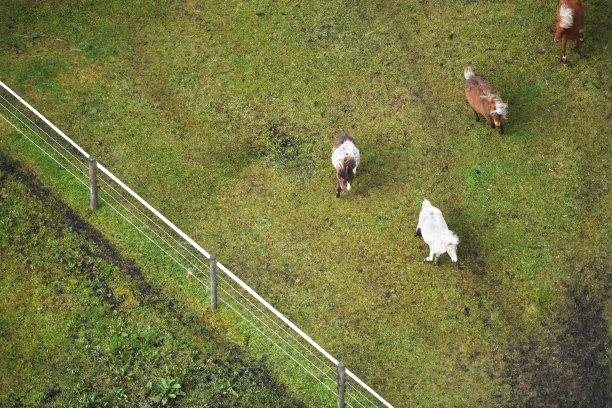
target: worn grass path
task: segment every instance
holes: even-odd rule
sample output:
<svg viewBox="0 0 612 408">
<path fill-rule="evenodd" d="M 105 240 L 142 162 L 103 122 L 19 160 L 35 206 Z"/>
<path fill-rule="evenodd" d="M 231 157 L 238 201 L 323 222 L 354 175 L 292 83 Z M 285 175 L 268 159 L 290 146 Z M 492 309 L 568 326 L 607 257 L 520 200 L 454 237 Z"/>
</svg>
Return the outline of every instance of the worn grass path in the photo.
<svg viewBox="0 0 612 408">
<path fill-rule="evenodd" d="M 83 3 L 78 9 L 65 2 L 30 7 L 26 1 L 2 4 L 0 76 L 57 125 L 208 250 L 396 406 L 599 406 L 610 400 L 610 158 L 611 110 L 610 10 L 601 0 L 586 4 L 584 58 L 569 50 L 570 67 L 560 64 L 560 45 L 552 43 L 555 6 L 541 1 L 428 1 L 394 2 L 199 1 Z M 460 270 L 443 257 L 439 269 L 422 262 L 428 248 L 412 236 L 423 197 L 442 209 L 450 227 L 459 234 Z M 510 105 L 504 136 L 474 120 L 465 100 L 463 70 L 470 61 Z M 363 156 L 353 190 L 336 200 L 330 154 L 334 137 L 345 130 L 356 139 Z M 5 125 L 2 138 L 22 158 L 27 150 Z M 62 193 L 76 204 L 76 189 Z"/>
</svg>

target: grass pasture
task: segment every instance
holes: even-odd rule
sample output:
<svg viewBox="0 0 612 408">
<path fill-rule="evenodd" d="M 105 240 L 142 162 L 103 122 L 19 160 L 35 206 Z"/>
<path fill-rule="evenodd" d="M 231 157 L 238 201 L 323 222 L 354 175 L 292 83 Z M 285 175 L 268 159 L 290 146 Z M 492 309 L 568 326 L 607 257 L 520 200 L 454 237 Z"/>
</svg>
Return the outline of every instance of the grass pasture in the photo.
<svg viewBox="0 0 612 408">
<path fill-rule="evenodd" d="M 569 67 L 562 66 L 560 44 L 552 44 L 556 3 L 536 1 L 320 1 L 186 1 L 108 1 L 0 2 L 0 77 L 55 124 L 233 271 L 395 406 L 603 406 L 611 400 L 610 367 L 610 251 L 612 202 L 610 194 L 611 75 L 611 12 L 604 2 L 586 2 L 584 57 L 568 49 Z M 429 252 L 422 240 L 412 237 L 423 197 L 442 210 L 449 225 L 461 238 L 458 252 L 462 270 L 442 256 L 439 268 L 422 262 Z M 470 61 L 510 105 L 504 136 L 475 120 L 465 100 L 463 70 Z M 5 124 L 0 124 L 0 148 L 28 167 L 88 221 L 100 216 L 88 214 L 81 188 L 57 182 L 57 172 L 31 159 L 32 148 Z M 352 191 L 335 199 L 335 173 L 330 162 L 332 141 L 340 131 L 348 131 L 361 149 L 361 162 Z M 141 256 L 132 242 L 112 240 L 119 226 L 94 223 L 128 258 Z M 282 377 L 282 367 L 270 367 L 273 376 Z"/>
</svg>

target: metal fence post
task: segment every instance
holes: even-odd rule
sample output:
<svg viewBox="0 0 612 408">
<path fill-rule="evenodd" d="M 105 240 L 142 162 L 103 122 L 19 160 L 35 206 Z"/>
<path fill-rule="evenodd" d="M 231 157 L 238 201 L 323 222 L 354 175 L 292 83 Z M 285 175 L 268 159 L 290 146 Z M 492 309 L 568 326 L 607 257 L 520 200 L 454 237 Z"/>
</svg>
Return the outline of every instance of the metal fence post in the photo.
<svg viewBox="0 0 612 408">
<path fill-rule="evenodd" d="M 90 207 L 93 211 L 98 209 L 98 198 L 97 173 L 96 175 L 97 166 L 96 161 L 94 156 L 89 156 L 89 170 L 90 192 Z"/>
<path fill-rule="evenodd" d="M 338 408 L 345 408 L 344 396 L 345 392 L 345 372 L 346 368 L 344 362 L 339 362 L 337 367 L 338 375 Z"/>
<path fill-rule="evenodd" d="M 211 310 L 214 311 L 217 309 L 217 290 L 216 267 L 216 259 L 215 255 L 211 255 L 210 260 L 210 268 L 211 290 Z"/>
</svg>

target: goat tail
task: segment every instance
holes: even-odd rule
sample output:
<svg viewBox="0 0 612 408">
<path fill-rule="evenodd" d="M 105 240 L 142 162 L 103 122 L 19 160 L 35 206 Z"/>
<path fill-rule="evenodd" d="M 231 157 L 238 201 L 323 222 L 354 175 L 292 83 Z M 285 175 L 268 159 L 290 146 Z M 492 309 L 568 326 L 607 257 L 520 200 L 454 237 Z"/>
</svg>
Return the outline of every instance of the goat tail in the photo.
<svg viewBox="0 0 612 408">
<path fill-rule="evenodd" d="M 468 66 L 464 71 L 464 76 L 466 80 L 468 80 L 473 76 L 475 75 L 471 67 L 472 66 Z"/>
<path fill-rule="evenodd" d="M 440 236 L 445 243 L 449 244 L 458 245 L 459 243 L 459 239 L 456 233 L 450 230 L 446 229 L 440 233 Z"/>
<path fill-rule="evenodd" d="M 460 241 L 459 240 L 458 236 L 455 232 L 451 231 L 450 230 L 451 234 L 451 238 L 452 236 L 450 243 L 455 244 L 453 245 L 458 245 Z"/>
<path fill-rule="evenodd" d="M 572 27 L 573 23 L 573 12 L 572 8 L 567 6 L 566 4 L 562 4 L 560 7 L 559 12 L 559 26 L 562 28 L 566 29 Z"/>
</svg>

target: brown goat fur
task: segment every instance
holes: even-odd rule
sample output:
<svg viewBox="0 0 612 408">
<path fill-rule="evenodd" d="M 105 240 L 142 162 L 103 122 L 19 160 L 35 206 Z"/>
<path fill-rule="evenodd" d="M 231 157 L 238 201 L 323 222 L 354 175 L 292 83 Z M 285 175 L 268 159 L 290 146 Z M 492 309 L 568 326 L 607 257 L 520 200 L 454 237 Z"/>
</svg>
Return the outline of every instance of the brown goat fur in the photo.
<svg viewBox="0 0 612 408">
<path fill-rule="evenodd" d="M 336 151 L 344 142 L 349 141 L 353 143 L 356 141 L 345 132 L 342 132 L 342 133 L 338 135 L 333 145 L 332 153 Z"/>
</svg>

